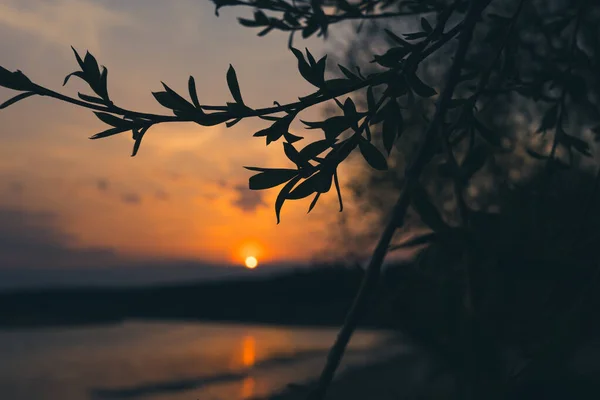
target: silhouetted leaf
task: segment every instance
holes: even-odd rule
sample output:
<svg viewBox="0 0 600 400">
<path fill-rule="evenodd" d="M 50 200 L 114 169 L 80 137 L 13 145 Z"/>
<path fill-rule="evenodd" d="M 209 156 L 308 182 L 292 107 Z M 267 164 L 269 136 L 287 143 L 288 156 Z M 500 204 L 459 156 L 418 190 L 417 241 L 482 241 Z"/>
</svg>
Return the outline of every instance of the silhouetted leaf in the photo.
<svg viewBox="0 0 600 400">
<path fill-rule="evenodd" d="M 526 149 L 526 152 L 531 156 L 536 159 L 541 160 L 547 160 L 549 157 L 546 155 L 541 154 L 531 149 Z"/>
<path fill-rule="evenodd" d="M 382 129 L 382 136 L 384 147 L 389 155 L 397 138 L 399 138 L 403 128 L 403 120 L 401 111 L 396 101 L 393 99 L 386 104 Z"/>
<path fill-rule="evenodd" d="M 332 183 L 333 174 L 324 170 L 322 170 L 317 172 L 305 180 L 301 183 L 293 190 L 290 193 L 287 197 L 289 199 L 296 200 L 301 199 L 307 197 L 316 192 L 325 193 L 329 191 Z"/>
<path fill-rule="evenodd" d="M 433 29 L 432 27 L 427 19 L 422 17 L 420 21 L 421 25 L 421 26 L 425 32 L 429 33 L 433 31 Z"/>
<path fill-rule="evenodd" d="M 313 209 L 317 202 L 321 194 L 322 193 L 317 192 L 311 203 L 307 212 L 307 215 Z"/>
<path fill-rule="evenodd" d="M 376 113 L 377 109 L 377 105 L 374 97 L 373 90 L 371 86 L 369 86 L 367 90 L 367 102 L 369 113 L 372 115 Z"/>
<path fill-rule="evenodd" d="M 417 212 L 424 223 L 435 232 L 442 231 L 448 229 L 448 225 L 446 224 L 438 210 L 431 201 L 429 196 L 425 189 L 420 184 L 416 184 L 413 188 L 412 193 L 412 203 L 414 208 Z"/>
<path fill-rule="evenodd" d="M 188 90 L 192 101 L 194 106 L 199 109 L 200 109 L 200 105 L 197 93 L 197 91 L 194 77 L 190 75 L 188 82 Z"/>
<path fill-rule="evenodd" d="M 151 126 L 146 126 L 139 129 L 134 127 L 132 131 L 133 131 L 133 134 L 134 144 L 131 156 L 132 157 L 136 156 L 139 150 L 143 137 L 150 127 Z"/>
<path fill-rule="evenodd" d="M 290 49 L 296 57 L 298 61 L 298 69 L 303 78 L 310 83 L 318 87 L 320 83 L 316 80 L 311 68 L 306 61 L 302 52 L 292 47 Z"/>
<path fill-rule="evenodd" d="M 387 68 L 393 68 L 397 66 L 404 57 L 409 53 L 410 49 L 406 47 L 399 46 L 391 48 L 382 55 L 373 55 L 374 58 L 372 62 L 376 63 Z"/>
<path fill-rule="evenodd" d="M 235 101 L 240 104 L 244 104 L 242 98 L 236 73 L 231 63 L 227 72 L 227 81 L 229 89 Z"/>
<path fill-rule="evenodd" d="M 85 81 L 85 76 L 83 72 L 81 71 L 76 71 L 74 72 L 69 74 L 64 78 L 63 85 L 64 86 L 66 85 L 71 77 L 71 76 L 75 76 Z"/>
<path fill-rule="evenodd" d="M 385 158 L 381 153 L 374 145 L 369 142 L 365 140 L 359 140 L 359 148 L 364 158 L 374 169 L 381 170 L 387 170 L 387 162 Z"/>
<path fill-rule="evenodd" d="M 0 66 L 0 86 L 11 89 L 16 90 L 24 91 L 33 89 L 33 83 L 19 70 L 11 72 L 4 68 Z"/>
<path fill-rule="evenodd" d="M 388 29 L 384 29 L 385 32 L 392 40 L 401 45 L 408 48 L 411 48 L 413 45 L 401 38 L 389 30 Z"/>
<path fill-rule="evenodd" d="M 292 144 L 299 141 L 303 139 L 303 137 L 297 136 L 292 134 L 288 131 L 283 133 L 284 138 L 288 143 Z"/>
<path fill-rule="evenodd" d="M 351 125 L 353 129 L 357 130 L 358 128 L 358 124 L 359 116 L 356 109 L 355 105 L 351 98 L 347 98 L 343 105 L 343 109 L 344 115 L 350 122 Z"/>
<path fill-rule="evenodd" d="M 82 58 L 80 56 L 76 50 L 72 45 L 71 47 L 74 53 L 76 60 L 78 63 L 78 64 L 83 71 L 84 68 L 84 62 Z"/>
<path fill-rule="evenodd" d="M 350 121 L 344 116 L 334 116 L 323 121 L 313 122 L 303 121 L 301 120 L 304 124 L 308 126 L 308 129 L 323 129 L 325 136 L 329 141 L 333 140 L 343 132 L 350 128 Z"/>
<path fill-rule="evenodd" d="M 130 129 L 133 123 L 130 121 L 124 120 L 111 114 L 100 112 L 94 112 L 95 115 L 103 122 L 114 127 Z"/>
<path fill-rule="evenodd" d="M 86 77 L 86 81 L 94 88 L 99 82 L 100 76 L 100 72 L 98 63 L 95 57 L 88 51 L 84 58 L 84 64 L 83 71 Z"/>
<path fill-rule="evenodd" d="M 299 169 L 304 168 L 310 168 L 312 167 L 308 160 L 301 155 L 294 147 L 294 146 L 288 143 L 284 142 L 283 144 L 284 152 L 289 160 L 298 166 Z"/>
<path fill-rule="evenodd" d="M 26 92 L 18 95 L 12 98 L 1 104 L 0 105 L 0 109 L 4 109 L 13 104 L 17 102 L 32 96 L 36 94 L 32 92 Z"/>
<path fill-rule="evenodd" d="M 338 64 L 338 66 L 341 71 L 349 80 L 357 82 L 361 81 L 361 78 L 356 75 L 350 71 L 342 65 Z"/>
<path fill-rule="evenodd" d="M 415 93 L 420 96 L 426 98 L 433 96 L 438 93 L 431 87 L 430 87 L 420 80 L 418 76 L 415 73 L 407 75 L 407 79 L 408 83 Z"/>
<path fill-rule="evenodd" d="M 558 105 L 554 105 L 549 108 L 546 112 L 543 117 L 540 125 L 536 132 L 542 132 L 555 127 L 556 126 L 558 109 Z"/>
<path fill-rule="evenodd" d="M 339 211 L 342 212 L 343 210 L 343 204 L 340 186 L 337 173 L 337 169 L 334 173 L 333 178 L 334 176 L 334 184 L 335 186 L 338 199 L 338 200 L 340 207 Z"/>
<path fill-rule="evenodd" d="M 270 143 L 278 140 L 287 133 L 288 133 L 289 127 L 294 117 L 293 114 L 281 118 L 275 122 L 268 128 L 256 132 L 253 136 L 258 137 L 266 136 L 266 144 L 269 145 Z"/>
<path fill-rule="evenodd" d="M 82 93 L 78 93 L 78 97 L 83 100 L 91 103 L 98 104 L 104 104 L 107 102 L 103 99 L 98 97 L 92 96 L 87 95 Z"/>
<path fill-rule="evenodd" d="M 275 204 L 275 209 L 277 221 L 278 225 L 280 222 L 280 215 L 282 207 L 289 194 L 292 189 L 301 178 L 300 176 L 296 176 L 290 180 L 282 189 L 279 193 L 276 199 Z"/>
<path fill-rule="evenodd" d="M 312 159 L 325 151 L 331 147 L 331 141 L 326 139 L 316 141 L 309 144 L 299 151 L 301 156 L 306 159 Z"/>
<path fill-rule="evenodd" d="M 294 169 L 265 169 L 264 171 L 249 178 L 249 188 L 252 190 L 261 190 L 271 188 L 282 184 L 288 181 L 294 177 L 298 175 L 298 171 Z"/>
<path fill-rule="evenodd" d="M 88 138 L 93 140 L 103 138 L 117 134 L 127 131 L 131 129 L 131 127 L 115 127 L 96 134 Z"/>
<path fill-rule="evenodd" d="M 480 145 L 476 145 L 466 156 L 461 165 L 462 174 L 464 179 L 468 180 L 478 171 L 483 167 L 487 159 L 489 152 L 486 146 Z"/>
</svg>

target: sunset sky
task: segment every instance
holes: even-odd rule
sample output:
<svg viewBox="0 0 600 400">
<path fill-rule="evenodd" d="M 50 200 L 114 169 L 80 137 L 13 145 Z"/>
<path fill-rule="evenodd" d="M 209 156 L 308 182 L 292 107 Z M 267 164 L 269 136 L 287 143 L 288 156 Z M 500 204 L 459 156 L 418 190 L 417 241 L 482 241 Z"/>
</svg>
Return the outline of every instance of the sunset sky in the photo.
<svg viewBox="0 0 600 400">
<path fill-rule="evenodd" d="M 277 190 L 254 192 L 248 189 L 249 172 L 243 166 L 288 167 L 280 142 L 266 147 L 262 138 L 252 138 L 254 132 L 266 126 L 263 120 L 247 120 L 228 130 L 223 126 L 207 128 L 192 124 L 175 124 L 153 127 L 146 136 L 138 156 L 131 158 L 131 133 L 93 142 L 87 138 L 105 127 L 91 112 L 47 98 L 35 97 L 0 112 L 0 267 L 79 267 L 118 264 L 143 260 L 196 260 L 205 262 L 242 264 L 246 256 L 256 256 L 260 262 L 307 261 L 326 245 L 327 229 L 338 210 L 334 193 L 327 195 L 311 214 L 305 215 L 310 199 L 285 203 L 281 224 L 277 226 L 273 206 Z M 10 70 L 20 69 L 36 83 L 73 95 L 86 87 L 74 79 L 64 88 L 60 88 L 65 75 L 78 69 L 70 45 L 84 53 L 87 48 L 109 71 L 109 92 L 116 104 L 135 110 L 168 114 L 150 94 L 161 89 L 160 81 L 185 94 L 188 75 L 195 75 L 201 102 L 221 106 L 231 99 L 224 76 L 230 63 L 235 67 L 246 103 L 256 107 L 272 105 L 273 101 L 290 102 L 312 90 L 297 72 L 295 57 L 286 50 L 287 36 L 274 32 L 260 39 L 254 30 L 239 26 L 235 17 L 251 15 L 252 9 L 224 8 L 217 19 L 212 2 L 204 0 L 126 0 L 0 0 L 0 65 Z M 326 53 L 328 45 L 315 38 L 295 45 L 309 48 L 317 56 Z M 312 140 L 319 136 L 294 124 L 292 132 Z M 7 100 L 14 92 L 0 89 L 0 99 Z M 321 111 L 316 109 L 302 119 L 320 118 Z"/>
</svg>

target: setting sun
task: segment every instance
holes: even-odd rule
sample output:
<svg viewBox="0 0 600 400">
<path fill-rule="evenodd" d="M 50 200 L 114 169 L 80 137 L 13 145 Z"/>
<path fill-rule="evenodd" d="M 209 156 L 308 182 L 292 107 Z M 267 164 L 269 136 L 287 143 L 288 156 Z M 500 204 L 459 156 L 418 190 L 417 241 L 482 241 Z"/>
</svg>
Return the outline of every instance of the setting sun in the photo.
<svg viewBox="0 0 600 400">
<path fill-rule="evenodd" d="M 252 256 L 248 256 L 245 260 L 245 266 L 250 269 L 254 269 L 258 264 L 258 262 L 256 258 Z"/>
</svg>

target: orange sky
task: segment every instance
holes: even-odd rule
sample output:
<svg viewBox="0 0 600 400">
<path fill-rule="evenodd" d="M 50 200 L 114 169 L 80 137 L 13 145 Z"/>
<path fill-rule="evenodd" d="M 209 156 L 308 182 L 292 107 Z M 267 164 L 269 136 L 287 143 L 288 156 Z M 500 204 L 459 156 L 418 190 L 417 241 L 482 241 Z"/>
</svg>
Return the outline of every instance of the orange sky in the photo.
<svg viewBox="0 0 600 400">
<path fill-rule="evenodd" d="M 249 173 L 242 166 L 286 166 L 280 142 L 265 148 L 263 139 L 252 138 L 252 133 L 266 126 L 261 120 L 247 120 L 230 129 L 223 127 L 206 128 L 191 124 L 175 124 L 151 128 L 136 158 L 129 157 L 132 144 L 130 133 L 93 142 L 86 138 L 104 128 L 91 112 L 44 98 L 31 98 L 0 112 L 0 219 L 0 256 L 4 238 L 5 255 L 0 267 L 38 263 L 49 253 L 64 252 L 64 260 L 92 249 L 104 249 L 117 258 L 165 258 L 242 263 L 246 255 L 255 255 L 260 262 L 307 260 L 327 242 L 326 228 L 337 211 L 335 195 L 329 193 L 310 215 L 305 215 L 310 200 L 286 203 L 280 225 L 276 225 L 273 206 L 277 190 L 252 192 L 247 189 Z M 195 75 L 201 103 L 221 105 L 230 99 L 224 75 L 230 62 L 236 69 L 245 101 L 255 107 L 272 105 L 273 100 L 288 102 L 312 90 L 297 73 L 295 57 L 286 50 L 287 36 L 275 33 L 259 38 L 253 30 L 239 26 L 234 18 L 251 13 L 249 9 L 225 8 L 218 19 L 209 1 L 181 0 L 170 2 L 155 0 L 102 1 L 98 0 L 0 0 L 0 64 L 9 70 L 22 69 L 33 81 L 73 95 L 85 87 L 74 80 L 61 90 L 63 77 L 77 68 L 70 45 L 83 52 L 88 48 L 109 71 L 109 92 L 117 104 L 140 111 L 169 113 L 155 102 L 150 92 L 160 90 L 160 80 L 184 94 L 188 75 Z M 327 50 L 319 38 L 296 44 L 309 47 L 316 56 Z M 295 134 L 316 139 L 315 133 L 296 129 Z M 0 89 L 0 99 L 8 99 L 12 92 Z M 312 111 L 311 118 L 319 118 L 319 110 Z M 30 256 L 38 250 L 41 260 Z"/>
</svg>

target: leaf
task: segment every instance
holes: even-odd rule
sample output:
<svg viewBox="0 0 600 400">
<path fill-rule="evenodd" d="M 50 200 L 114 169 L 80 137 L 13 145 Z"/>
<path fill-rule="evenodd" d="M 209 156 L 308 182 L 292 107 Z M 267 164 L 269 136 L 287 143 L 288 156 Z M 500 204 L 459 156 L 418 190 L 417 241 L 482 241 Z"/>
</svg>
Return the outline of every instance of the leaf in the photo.
<svg viewBox="0 0 600 400">
<path fill-rule="evenodd" d="M 428 194 L 422 186 L 421 184 L 417 183 L 412 189 L 412 205 L 419 215 L 423 223 L 424 223 L 435 232 L 446 230 L 449 228 L 434 205 L 431 201 Z"/>
<path fill-rule="evenodd" d="M 541 160 L 547 160 L 549 157 L 546 155 L 541 154 L 531 149 L 526 149 L 526 152 L 531 156 L 536 159 Z"/>
<path fill-rule="evenodd" d="M 0 105 L 0 110 L 4 109 L 17 102 L 32 96 L 36 94 L 37 93 L 31 92 L 26 92 L 18 95 L 12 98 L 1 104 Z"/>
<path fill-rule="evenodd" d="M 358 130 L 358 121 L 360 117 L 357 113 L 357 111 L 354 103 L 351 98 L 347 98 L 343 105 L 343 109 L 344 115 L 350 122 L 353 129 Z"/>
<path fill-rule="evenodd" d="M 72 45 L 71 47 L 73 51 L 77 61 L 79 65 L 82 70 L 84 69 L 84 63 L 82 59 L 76 50 Z"/>
<path fill-rule="evenodd" d="M 135 140 L 132 152 L 131 157 L 135 157 L 137 154 L 139 150 L 141 143 L 143 137 L 147 131 L 150 127 L 151 126 L 145 126 L 138 130 L 134 127 L 132 130 L 133 132 L 134 140 Z"/>
<path fill-rule="evenodd" d="M 76 71 L 74 72 L 69 74 L 64 78 L 63 85 L 64 86 L 66 85 L 71 77 L 71 76 L 75 76 L 85 81 L 85 76 L 83 72 L 81 71 Z"/>
<path fill-rule="evenodd" d="M 303 137 L 297 136 L 292 134 L 288 131 L 283 133 L 284 138 L 288 143 L 292 144 L 299 141 L 303 139 Z"/>
<path fill-rule="evenodd" d="M 384 146 L 389 156 L 395 142 L 402 132 L 403 124 L 403 120 L 401 111 L 396 101 L 392 99 L 385 105 L 385 119 L 383 120 L 382 135 Z"/>
<path fill-rule="evenodd" d="M 107 77 L 108 71 L 106 67 L 103 67 L 100 77 L 99 81 L 98 86 L 94 91 L 102 98 L 107 100 L 107 102 L 109 98 L 107 88 Z"/>
<path fill-rule="evenodd" d="M 152 92 L 152 94 L 155 98 L 159 104 L 166 108 L 173 110 L 186 110 L 186 109 L 190 110 L 194 109 L 192 105 L 186 101 L 179 95 L 173 97 L 172 93 L 166 91 L 164 92 Z M 187 105 L 184 104 L 187 103 Z"/>
<path fill-rule="evenodd" d="M 462 172 L 464 175 L 464 179 L 468 180 L 478 171 L 484 166 L 489 154 L 487 147 L 482 145 L 477 145 L 467 154 L 461 165 Z"/>
<path fill-rule="evenodd" d="M 310 213 L 316 204 L 321 194 L 322 193 L 317 192 L 309 207 L 307 214 Z"/>
<path fill-rule="evenodd" d="M 305 50 L 310 67 L 313 68 L 316 66 L 316 61 L 314 57 L 306 47 Z"/>
<path fill-rule="evenodd" d="M 299 169 L 306 168 L 311 168 L 312 166 L 294 147 L 294 146 L 288 143 L 284 142 L 283 144 L 284 152 L 289 160 L 298 166 Z"/>
<path fill-rule="evenodd" d="M 334 171 L 334 183 L 336 190 L 337 195 L 339 204 L 340 206 L 340 210 L 338 211 L 342 212 L 343 210 L 343 203 L 342 198 L 339 181 L 338 178 L 337 171 L 338 170 Z"/>
<path fill-rule="evenodd" d="M 384 29 L 385 33 L 394 41 L 399 44 L 405 47 L 411 48 L 413 45 L 401 38 L 389 30 L 388 29 Z"/>
<path fill-rule="evenodd" d="M 304 124 L 308 126 L 308 129 L 323 129 L 326 139 L 331 141 L 338 137 L 340 134 L 350 128 L 350 121 L 344 116 L 335 116 L 322 121 L 314 122 L 310 122 L 301 120 Z"/>
<path fill-rule="evenodd" d="M 78 97 L 83 100 L 91 103 L 100 104 L 106 104 L 106 101 L 103 99 L 98 97 L 86 95 L 87 94 L 79 93 L 78 91 Z"/>
<path fill-rule="evenodd" d="M 84 58 L 84 62 L 83 71 L 87 79 L 86 80 L 90 85 L 93 88 L 97 87 L 100 79 L 100 75 L 99 66 L 97 61 L 95 57 L 88 51 Z"/>
<path fill-rule="evenodd" d="M 249 188 L 252 190 L 261 190 L 271 188 L 282 184 L 288 181 L 294 177 L 298 175 L 298 171 L 294 169 L 265 169 L 264 171 L 249 178 Z"/>
<path fill-rule="evenodd" d="M 316 192 L 325 193 L 329 191 L 332 183 L 333 174 L 325 170 L 321 170 L 306 179 L 293 190 L 292 190 L 288 196 L 288 199 L 296 200 L 301 199 L 307 197 Z"/>
<path fill-rule="evenodd" d="M 169 87 L 163 82 L 161 82 L 167 94 L 171 97 L 173 102 L 176 106 L 175 110 L 185 110 L 197 112 L 195 108 L 191 103 L 176 92 Z"/>
<path fill-rule="evenodd" d="M 371 63 L 375 62 L 376 63 L 387 68 L 393 68 L 397 66 L 405 56 L 409 53 L 410 49 L 407 47 L 400 46 L 391 48 L 382 55 L 374 55 Z"/>
<path fill-rule="evenodd" d="M 409 84 L 416 94 L 422 97 L 427 98 L 433 96 L 438 93 L 431 87 L 430 87 L 420 80 L 418 76 L 414 73 L 407 75 L 407 80 Z"/>
<path fill-rule="evenodd" d="M 304 58 L 302 52 L 292 47 L 289 48 L 296 57 L 298 61 L 298 69 L 303 78 L 310 83 L 318 87 L 318 81 L 316 80 L 311 68 Z"/>
<path fill-rule="evenodd" d="M 371 86 L 369 86 L 367 90 L 367 102 L 368 110 L 371 115 L 375 114 L 377 110 L 377 105 L 374 96 L 373 91 Z"/>
<path fill-rule="evenodd" d="M 281 118 L 275 122 L 268 128 L 266 128 L 255 133 L 253 136 L 258 137 L 266 136 L 266 144 L 268 145 L 272 142 L 279 140 L 282 136 L 288 133 L 289 127 L 295 115 L 294 113 L 289 115 Z"/>
<path fill-rule="evenodd" d="M 359 148 L 364 158 L 369 164 L 373 168 L 377 170 L 387 170 L 387 162 L 385 158 L 381 153 L 374 145 L 367 141 L 362 138 L 359 142 Z"/>
<path fill-rule="evenodd" d="M 316 157 L 331 147 L 331 141 L 326 139 L 316 141 L 309 144 L 299 151 L 299 153 L 303 158 L 308 160 Z"/>
<path fill-rule="evenodd" d="M 15 90 L 24 91 L 28 91 L 33 90 L 33 83 L 19 70 L 12 72 L 0 66 L 0 87 L 3 87 Z"/>
<path fill-rule="evenodd" d="M 242 98 L 238 81 L 236 73 L 231 63 L 227 72 L 227 81 L 229 89 L 235 101 L 240 104 L 244 104 Z"/>
<path fill-rule="evenodd" d="M 338 67 L 341 71 L 348 79 L 352 81 L 357 82 L 361 81 L 360 77 L 359 77 L 350 71 L 345 67 L 342 65 L 338 64 Z"/>
<path fill-rule="evenodd" d="M 282 189 L 279 193 L 276 199 L 275 204 L 275 209 L 277 221 L 278 225 L 280 222 L 280 215 L 282 207 L 289 194 L 292 189 L 301 178 L 300 176 L 296 176 L 290 180 Z"/>
<path fill-rule="evenodd" d="M 428 20 L 427 19 L 422 17 L 420 21 L 421 22 L 421 26 L 425 32 L 429 33 L 433 31 L 433 29 Z"/>
<path fill-rule="evenodd" d="M 114 127 L 116 128 L 111 128 L 102 132 L 98 133 L 88 138 L 94 140 L 107 137 L 127 131 L 131 128 L 129 127 Z"/>
<path fill-rule="evenodd" d="M 117 117 L 111 114 L 100 112 L 94 112 L 95 115 L 103 122 L 114 127 L 130 129 L 133 123 Z"/>
<path fill-rule="evenodd" d="M 190 75 L 188 82 L 188 89 L 190 96 L 191 99 L 195 107 L 199 109 L 201 108 L 199 101 L 194 77 Z"/>
<path fill-rule="evenodd" d="M 319 28 L 319 26 L 315 23 L 313 22 L 306 26 L 302 31 L 302 36 L 303 38 L 307 38 L 316 32 Z"/>
<path fill-rule="evenodd" d="M 558 107 L 557 103 L 547 110 L 543 117 L 540 125 L 536 132 L 539 133 L 555 127 L 557 122 Z"/>
</svg>

